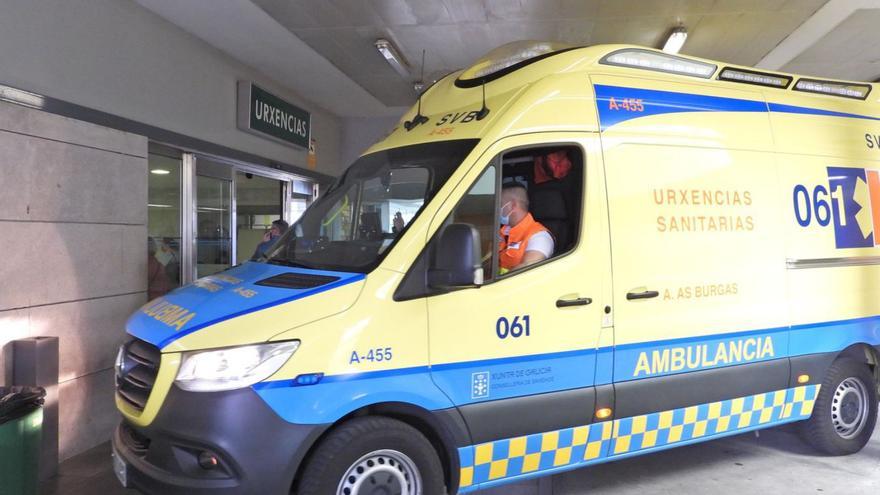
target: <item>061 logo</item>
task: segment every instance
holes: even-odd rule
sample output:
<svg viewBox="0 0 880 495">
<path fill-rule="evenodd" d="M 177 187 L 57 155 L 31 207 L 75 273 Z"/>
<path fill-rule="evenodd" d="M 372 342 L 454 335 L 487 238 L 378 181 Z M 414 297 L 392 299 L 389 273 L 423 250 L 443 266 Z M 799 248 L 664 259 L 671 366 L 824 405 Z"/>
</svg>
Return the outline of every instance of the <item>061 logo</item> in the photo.
<svg viewBox="0 0 880 495">
<path fill-rule="evenodd" d="M 880 244 L 880 237 L 874 234 L 880 231 L 880 170 L 845 167 L 827 167 L 828 186 L 817 185 L 810 190 L 804 185 L 796 185 L 793 190 L 793 200 L 795 219 L 801 227 L 808 227 L 814 223 L 824 227 L 833 223 L 836 249 L 849 248 L 872 247 Z"/>
</svg>

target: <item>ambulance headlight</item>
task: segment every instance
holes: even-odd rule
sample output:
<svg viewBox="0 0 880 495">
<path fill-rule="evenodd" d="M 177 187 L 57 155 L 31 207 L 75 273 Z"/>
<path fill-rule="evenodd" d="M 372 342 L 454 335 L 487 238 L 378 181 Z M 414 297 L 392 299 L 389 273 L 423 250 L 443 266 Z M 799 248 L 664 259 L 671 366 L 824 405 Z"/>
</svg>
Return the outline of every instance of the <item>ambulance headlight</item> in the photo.
<svg viewBox="0 0 880 495">
<path fill-rule="evenodd" d="M 199 392 L 205 392 L 231 390 L 246 387 L 266 379 L 283 366 L 299 347 L 299 341 L 284 342 L 244 346 L 208 351 L 201 351 L 184 353 L 181 365 L 176 378 L 176 384 L 185 390 Z"/>
</svg>

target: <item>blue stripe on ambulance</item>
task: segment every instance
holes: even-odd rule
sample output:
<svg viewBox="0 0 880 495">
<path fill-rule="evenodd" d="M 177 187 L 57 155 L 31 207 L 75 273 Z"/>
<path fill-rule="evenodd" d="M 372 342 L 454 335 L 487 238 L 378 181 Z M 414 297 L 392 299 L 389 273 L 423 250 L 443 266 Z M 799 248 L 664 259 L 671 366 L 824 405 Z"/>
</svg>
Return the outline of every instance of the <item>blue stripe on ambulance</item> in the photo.
<svg viewBox="0 0 880 495">
<path fill-rule="evenodd" d="M 600 131 L 604 131 L 614 125 L 637 118 L 663 114 L 689 112 L 766 112 L 787 113 L 873 120 L 880 120 L 878 117 L 806 107 L 743 99 L 666 91 L 604 85 L 594 85 L 600 124 Z M 611 109 L 612 100 L 618 104 L 630 99 L 641 100 L 645 110 L 638 112 Z"/>
<path fill-rule="evenodd" d="M 857 114 L 820 109 L 781 104 L 777 103 L 768 103 L 769 109 L 772 112 L 827 116 L 849 118 L 872 120 L 879 121 L 880 117 L 875 117 Z"/>
<path fill-rule="evenodd" d="M 525 368 L 536 370 L 528 377 L 531 384 L 520 388 L 497 391 L 489 397 L 493 400 L 525 396 L 560 390 L 588 387 L 593 384 L 596 349 L 521 356 L 496 359 L 357 373 L 325 376 L 316 385 L 298 386 L 294 379 L 255 384 L 253 388 L 279 416 L 291 422 L 305 424 L 320 424 L 332 422 L 358 408 L 380 402 L 407 402 L 432 411 L 482 401 L 473 397 L 471 386 L 473 373 L 486 373 L 493 377 Z M 453 395 L 447 396 L 436 384 L 446 382 Z M 540 380 L 541 376 L 548 378 L 552 372 L 553 380 Z"/>
<path fill-rule="evenodd" d="M 323 424 L 332 422 L 360 407 L 385 401 L 406 402 L 431 410 L 435 410 L 475 403 L 606 384 L 650 377 L 668 375 L 805 355 L 840 351 L 856 343 L 880 345 L 880 316 L 848 320 L 787 327 L 620 345 L 616 348 L 609 347 L 426 366 L 325 376 L 316 385 L 298 386 L 293 379 L 256 384 L 253 388 L 278 415 L 290 422 L 306 424 Z M 654 352 L 662 353 L 675 348 L 683 348 L 684 368 L 661 370 L 656 374 L 634 376 L 640 353 L 644 353 L 652 360 Z M 493 389 L 493 378 L 522 368 L 535 370 L 530 376 L 529 385 L 517 388 Z M 474 373 L 489 373 L 489 395 L 479 398 L 473 397 L 472 380 Z M 716 360 L 719 346 L 726 346 L 727 353 L 742 342 L 741 354 L 753 359 L 723 363 Z M 450 398 L 434 383 L 446 382 L 454 393 Z M 761 354 L 768 341 L 773 345 L 774 355 Z M 691 349 L 690 367 L 687 347 Z M 696 349 L 705 345 L 705 351 Z M 612 380 L 612 369 L 616 379 Z"/>
<path fill-rule="evenodd" d="M 289 422 L 299 424 L 330 424 L 352 411 L 373 404 L 385 402 L 403 402 L 431 410 L 447 409 L 455 406 L 447 396 L 440 391 L 433 382 L 428 367 L 419 367 L 345 375 L 326 376 L 318 384 L 309 386 L 296 386 L 293 380 L 260 383 L 252 387 L 263 400 L 282 418 Z"/>
<path fill-rule="evenodd" d="M 129 334 L 162 348 L 180 338 L 204 328 L 239 316 L 296 300 L 364 279 L 364 274 L 306 269 L 254 262 L 247 262 L 241 265 L 211 276 L 201 278 L 194 283 L 177 289 L 149 303 L 131 316 L 125 326 Z M 259 286 L 255 283 L 283 273 L 294 273 L 335 277 L 335 281 L 309 289 L 296 289 Z"/>
<path fill-rule="evenodd" d="M 798 325 L 791 327 L 789 352 L 792 357 L 797 356 L 841 351 L 854 344 L 863 343 L 875 346 L 880 345 L 880 316 L 872 316 L 847 320 L 810 324 Z"/>
<path fill-rule="evenodd" d="M 620 382 L 671 375 L 684 372 L 704 370 L 742 364 L 748 364 L 789 357 L 789 328 L 779 328 L 694 337 L 655 342 L 620 345 L 614 348 L 614 382 Z"/>
</svg>

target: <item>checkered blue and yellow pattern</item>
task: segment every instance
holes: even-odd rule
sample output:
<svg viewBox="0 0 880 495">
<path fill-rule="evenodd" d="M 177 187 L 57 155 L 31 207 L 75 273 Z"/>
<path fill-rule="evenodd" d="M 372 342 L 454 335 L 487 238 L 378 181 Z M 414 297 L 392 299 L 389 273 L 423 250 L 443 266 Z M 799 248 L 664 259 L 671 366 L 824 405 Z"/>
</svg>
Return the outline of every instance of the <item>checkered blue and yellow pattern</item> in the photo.
<svg viewBox="0 0 880 495">
<path fill-rule="evenodd" d="M 461 468 L 460 487 L 463 488 L 477 483 L 548 470 L 557 467 L 599 459 L 607 456 L 607 450 L 612 436 L 613 422 L 612 421 L 501 440 L 467 447 L 459 449 Z"/>
<path fill-rule="evenodd" d="M 613 441 L 610 456 L 692 440 L 764 425 L 771 425 L 785 420 L 809 418 L 812 411 L 819 385 L 811 385 L 683 408 L 621 419 L 614 422 Z"/>
<path fill-rule="evenodd" d="M 643 415 L 605 422 L 495 441 L 459 449 L 461 470 L 460 488 L 465 491 L 476 488 L 480 483 L 492 482 L 559 468 L 592 463 L 617 456 L 668 446 L 678 443 L 698 441 L 750 429 L 810 418 L 820 385 L 808 385 L 799 387 Z"/>
</svg>

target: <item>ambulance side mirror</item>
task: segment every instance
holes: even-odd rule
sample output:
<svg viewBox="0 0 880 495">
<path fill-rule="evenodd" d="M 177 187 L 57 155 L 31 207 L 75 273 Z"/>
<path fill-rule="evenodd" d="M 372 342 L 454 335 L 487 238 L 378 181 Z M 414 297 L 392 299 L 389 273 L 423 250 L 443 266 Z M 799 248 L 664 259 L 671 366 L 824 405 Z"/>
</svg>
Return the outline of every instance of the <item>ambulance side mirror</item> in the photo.
<svg viewBox="0 0 880 495">
<path fill-rule="evenodd" d="M 480 236 L 476 229 L 470 224 L 457 223 L 448 225 L 442 230 L 432 251 L 427 276 L 428 285 L 432 288 L 443 289 L 473 287 L 479 287 L 483 282 L 483 273 L 480 257 Z"/>
</svg>

